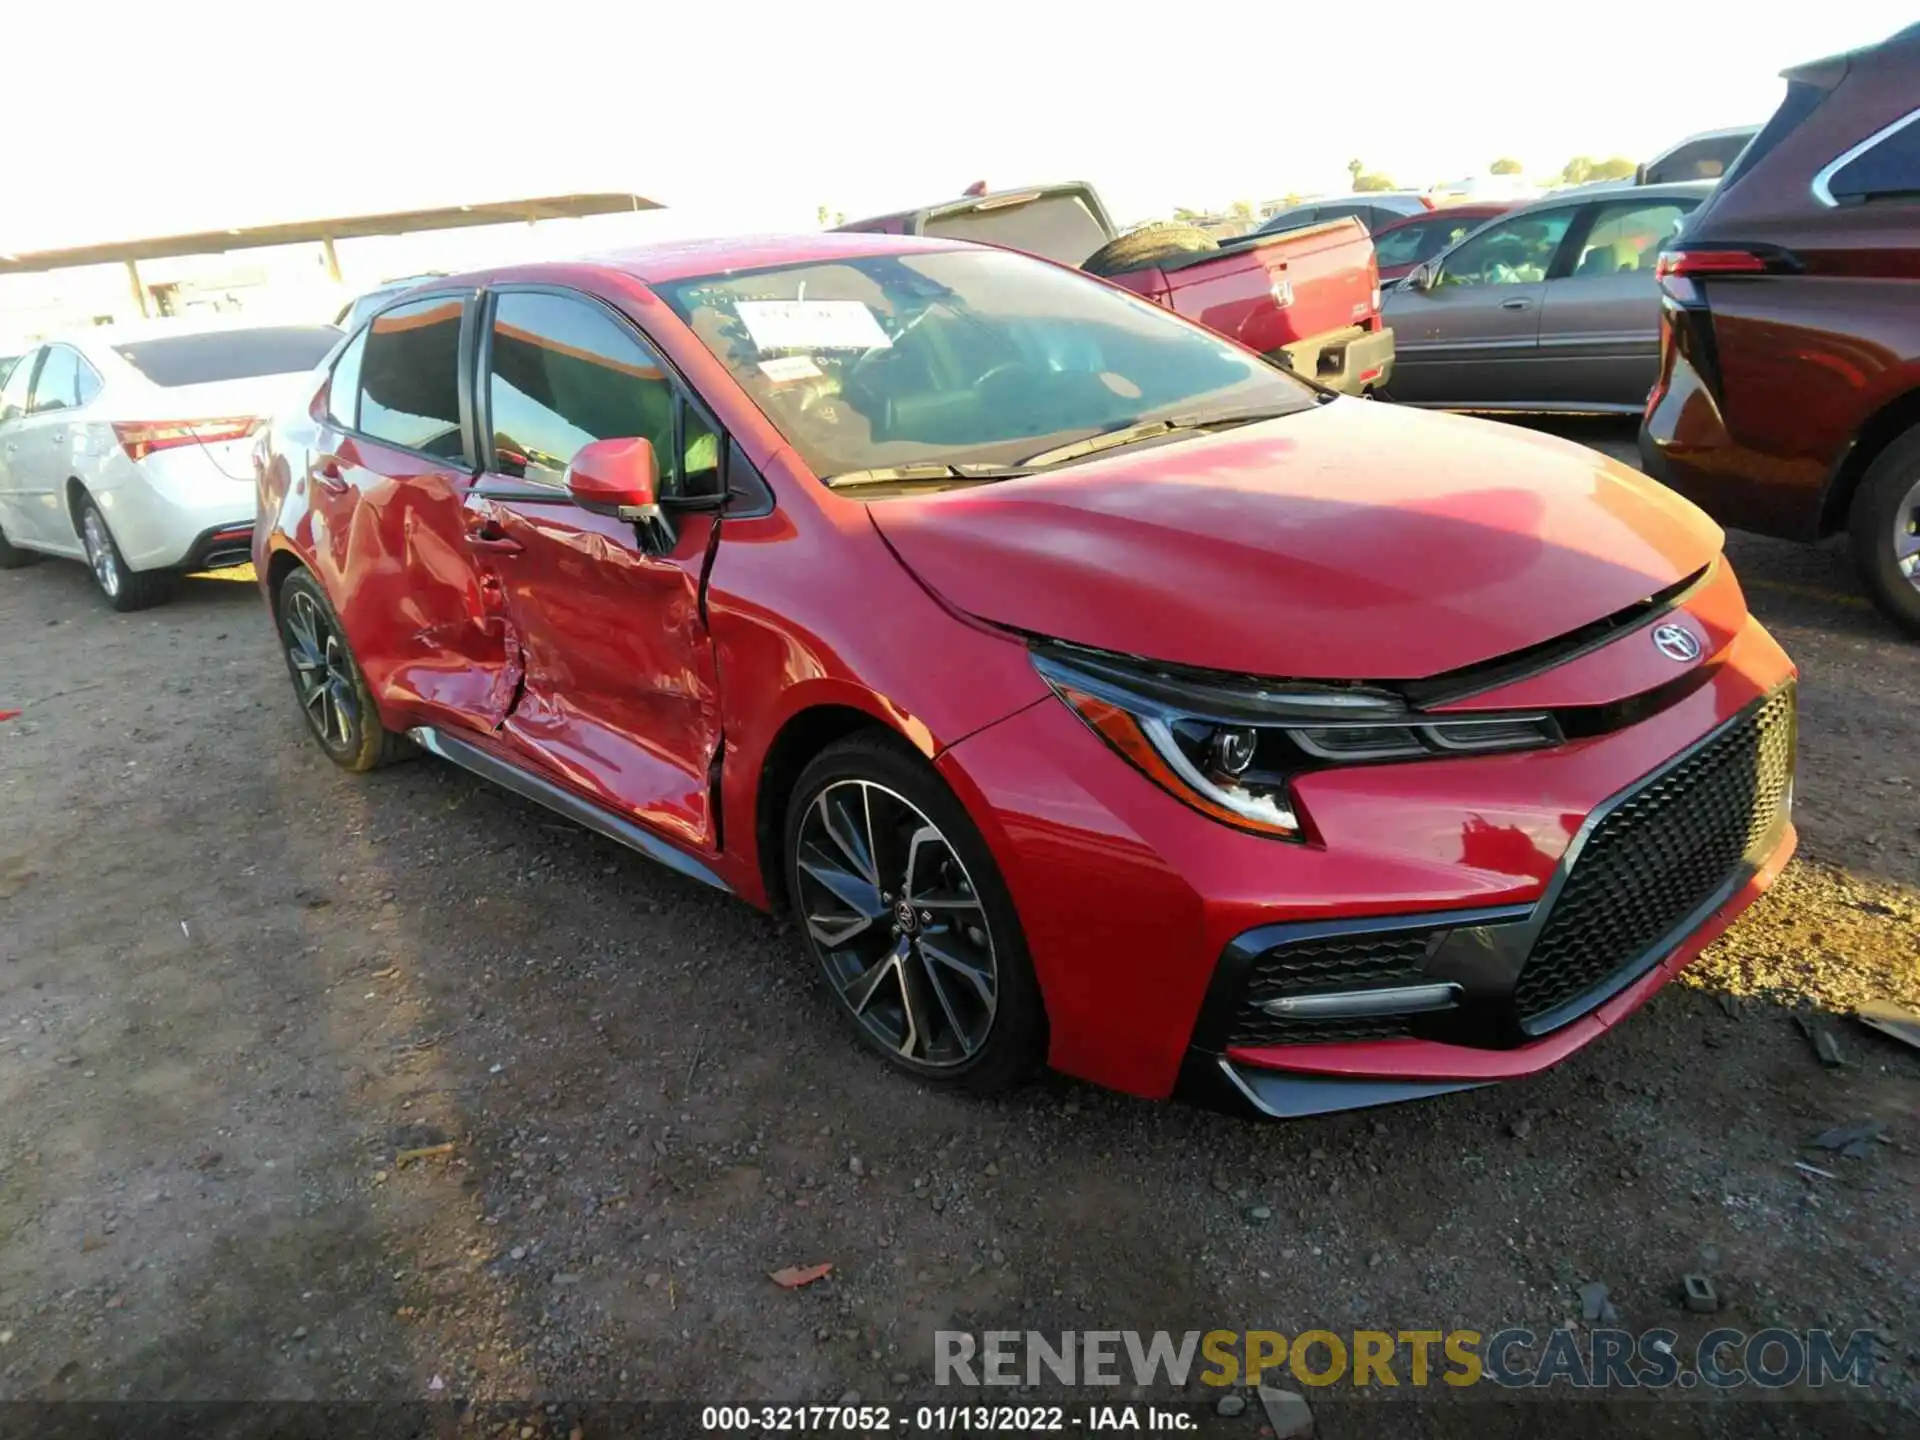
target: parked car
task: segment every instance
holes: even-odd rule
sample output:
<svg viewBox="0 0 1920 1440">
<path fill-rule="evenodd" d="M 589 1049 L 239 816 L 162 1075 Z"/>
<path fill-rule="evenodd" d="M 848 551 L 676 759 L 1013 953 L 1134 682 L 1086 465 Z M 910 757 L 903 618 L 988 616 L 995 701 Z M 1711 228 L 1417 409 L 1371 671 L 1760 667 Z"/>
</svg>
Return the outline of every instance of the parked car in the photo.
<svg viewBox="0 0 1920 1440">
<path fill-rule="evenodd" d="M 0 354 L 0 386 L 4 386 L 5 382 L 16 364 L 21 357 L 18 355 Z"/>
<path fill-rule="evenodd" d="M 1389 393 L 1393 399 L 1415 405 L 1485 411 L 1639 413 L 1659 367 L 1659 301 L 1655 259 L 1712 187 L 1696 183 L 1578 196 L 1555 196 L 1508 212 L 1415 269 L 1386 295 L 1383 312 L 1396 337 L 1396 367 Z"/>
<path fill-rule="evenodd" d="M 445 276 L 446 272 L 435 271 L 388 280 L 356 297 L 341 307 L 333 323 L 344 332 L 354 330 L 370 316 L 396 297 L 423 284 Z"/>
<path fill-rule="evenodd" d="M 1920 25 L 1878 46 L 1792 69 L 1781 106 L 1661 262 L 1663 344 L 1658 377 L 1646 404 L 1640 444 L 1646 468 L 1729 524 L 1808 542 L 1847 531 L 1863 586 L 1883 611 L 1911 634 L 1920 635 L 1920 270 Z"/>
<path fill-rule="evenodd" d="M 41 345 L 20 360 L 0 389 L 0 568 L 17 568 L 48 554 L 86 561 L 108 602 L 118 611 L 138 610 L 167 598 L 175 575 L 248 564 L 255 510 L 249 439 L 300 377 L 312 371 L 341 336 L 328 326 L 240 326 L 195 319 L 93 329 Z"/>
<path fill-rule="evenodd" d="M 1274 234 L 1336 219 L 1356 218 L 1372 234 L 1400 220 L 1436 209 L 1432 196 L 1415 192 L 1370 192 L 1306 202 L 1281 210 L 1263 222 L 1256 233 Z"/>
<path fill-rule="evenodd" d="M 1703 132 L 1688 137 L 1638 168 L 1635 182 L 1642 185 L 1694 181 L 1716 181 L 1724 176 L 1759 130 L 1759 126 L 1738 126 Z"/>
<path fill-rule="evenodd" d="M 970 193 L 954 202 L 857 221 L 838 228 L 845 232 L 923 235 L 996 244 L 1085 270 L 1175 310 L 1330 388 L 1351 394 L 1368 393 L 1385 384 L 1393 367 L 1393 338 L 1379 320 L 1380 291 L 1370 242 L 1353 221 L 1283 236 L 1244 236 L 1223 244 L 1197 226 L 1181 223 L 1154 224 L 1117 235 L 1094 189 L 1078 182 L 1011 191 Z"/>
<path fill-rule="evenodd" d="M 1341 399 L 1122 289 L 1009 250 L 912 236 L 820 234 L 649 246 L 593 263 L 527 265 L 450 279 L 377 313 L 261 438 L 255 561 L 309 733 L 339 766 L 364 772 L 419 746 L 754 905 L 786 908 L 853 1034 L 911 1075 L 985 1090 L 1011 1084 L 1040 1062 L 1115 1088 L 1292 1115 L 1434 1094 L 1540 1070 L 1605 1032 L 1683 966 L 1769 882 L 1792 849 L 1793 665 L 1750 615 L 1708 519 L 1640 474 L 1554 436 Z"/>
<path fill-rule="evenodd" d="M 1508 212 L 1513 205 L 1499 202 L 1470 202 L 1409 216 L 1373 231 L 1375 257 L 1383 290 L 1399 282 L 1419 263 L 1435 258 L 1488 220 Z"/>
</svg>

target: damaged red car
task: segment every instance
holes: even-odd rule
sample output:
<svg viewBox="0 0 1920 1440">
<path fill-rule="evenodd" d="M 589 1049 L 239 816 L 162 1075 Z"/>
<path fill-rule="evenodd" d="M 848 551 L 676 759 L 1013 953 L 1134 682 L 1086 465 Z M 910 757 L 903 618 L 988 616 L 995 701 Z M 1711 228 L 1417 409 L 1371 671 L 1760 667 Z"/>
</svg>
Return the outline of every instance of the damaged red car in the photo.
<svg viewBox="0 0 1920 1440">
<path fill-rule="evenodd" d="M 1604 1033 L 1677 972 L 1770 882 L 1793 849 L 1794 666 L 1748 612 L 1713 523 L 1676 495 L 1588 450 L 1542 434 L 1341 398 L 1121 289 L 1036 258 L 950 240 L 833 234 L 676 245 L 451 278 L 397 298 L 346 339 L 317 378 L 308 408 L 262 433 L 255 557 L 300 710 L 321 749 L 351 771 L 427 750 L 756 906 L 788 910 L 850 1030 L 904 1072 L 986 1091 L 1043 1064 L 1121 1090 L 1289 1116 L 1437 1094 L 1538 1071 Z"/>
</svg>

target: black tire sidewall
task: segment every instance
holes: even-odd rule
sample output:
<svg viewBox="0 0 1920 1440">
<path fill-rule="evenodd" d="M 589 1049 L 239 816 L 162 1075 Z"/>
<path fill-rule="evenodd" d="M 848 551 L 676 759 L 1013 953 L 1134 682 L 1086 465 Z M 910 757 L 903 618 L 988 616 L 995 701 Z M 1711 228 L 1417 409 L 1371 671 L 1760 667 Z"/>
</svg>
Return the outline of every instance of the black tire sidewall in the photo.
<svg viewBox="0 0 1920 1440">
<path fill-rule="evenodd" d="M 383 728 L 374 699 L 345 630 L 323 587 L 306 569 L 295 569 L 282 582 L 275 611 L 276 632 L 282 649 L 282 656 L 306 731 L 323 753 L 344 769 L 354 772 L 369 771 L 391 758 L 390 734 Z M 358 710 L 352 746 L 337 747 L 328 743 L 315 728 L 310 712 L 301 700 L 300 679 L 288 648 L 287 617 L 291 601 L 297 593 L 312 598 L 344 652 Z"/>
<path fill-rule="evenodd" d="M 1899 573 L 1891 537 L 1898 508 L 1920 477 L 1920 425 L 1908 430 L 1880 453 L 1863 477 L 1850 507 L 1849 530 L 1855 564 L 1861 583 L 1878 608 L 1908 635 L 1920 639 L 1920 587 Z"/>
<path fill-rule="evenodd" d="M 938 827 L 965 866 L 991 926 L 997 968 L 995 1017 L 986 1041 L 970 1060 L 952 1067 L 929 1067 L 907 1060 L 882 1044 L 851 1014 L 828 980 L 826 964 L 803 920 L 796 915 L 796 925 L 810 961 L 835 1008 L 864 1043 L 898 1069 L 932 1083 L 989 1094 L 1011 1088 L 1028 1078 L 1045 1058 L 1046 1015 L 1018 916 L 995 858 L 963 805 L 926 761 L 903 741 L 875 732 L 842 740 L 822 751 L 803 770 L 791 794 L 783 834 L 783 870 L 788 896 L 798 910 L 797 845 L 802 820 L 818 793 L 834 782 L 857 779 L 880 783 L 905 798 Z"/>
</svg>

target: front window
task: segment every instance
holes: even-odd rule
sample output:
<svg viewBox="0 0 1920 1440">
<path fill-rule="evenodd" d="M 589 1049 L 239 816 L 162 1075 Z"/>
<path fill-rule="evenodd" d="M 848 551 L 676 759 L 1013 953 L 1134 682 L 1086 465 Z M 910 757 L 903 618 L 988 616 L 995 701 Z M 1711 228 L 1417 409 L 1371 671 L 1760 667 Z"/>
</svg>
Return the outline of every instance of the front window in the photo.
<svg viewBox="0 0 1920 1440">
<path fill-rule="evenodd" d="M 1267 363 L 1142 300 L 1039 261 L 1003 251 L 957 250 L 853 257 L 664 284 L 659 293 L 770 418 L 813 471 L 824 478 L 915 465 L 1012 466 L 1053 448 L 1144 422 L 1291 412 L 1314 404 L 1316 392 Z"/>
<path fill-rule="evenodd" d="M 1552 211 L 1523 214 L 1489 227 L 1459 246 L 1445 261 L 1440 283 L 1444 286 L 1527 284 L 1544 281 L 1575 211 L 1571 207 Z"/>
</svg>

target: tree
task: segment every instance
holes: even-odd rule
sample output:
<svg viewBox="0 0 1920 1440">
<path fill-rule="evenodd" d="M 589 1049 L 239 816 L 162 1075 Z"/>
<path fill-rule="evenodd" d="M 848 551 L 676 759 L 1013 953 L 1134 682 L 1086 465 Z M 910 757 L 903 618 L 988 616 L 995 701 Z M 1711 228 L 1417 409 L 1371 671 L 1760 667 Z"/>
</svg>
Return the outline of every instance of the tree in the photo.
<svg viewBox="0 0 1920 1440">
<path fill-rule="evenodd" d="M 1637 173 L 1638 167 L 1636 162 L 1621 156 L 1614 156 L 1595 164 L 1591 171 L 1591 178 L 1598 180 L 1630 179 Z"/>
<path fill-rule="evenodd" d="M 1356 158 L 1348 161 L 1347 168 L 1357 190 L 1360 177 L 1365 167 L 1362 161 Z"/>
<path fill-rule="evenodd" d="M 1236 218 L 1243 219 L 1251 219 L 1254 213 L 1254 208 L 1250 202 L 1243 200 L 1237 200 L 1229 207 L 1229 213 Z"/>
<path fill-rule="evenodd" d="M 1387 176 L 1377 173 L 1356 174 L 1353 184 L 1356 192 L 1379 192 L 1390 191 L 1395 188 L 1394 182 Z"/>
<path fill-rule="evenodd" d="M 1490 173 L 1494 175 L 1518 175 L 1523 173 L 1523 166 L 1518 160 L 1508 157 L 1502 157 L 1491 163 Z"/>
<path fill-rule="evenodd" d="M 823 204 L 817 207 L 817 221 L 823 228 L 828 224 L 829 211 L 827 206 Z"/>
<path fill-rule="evenodd" d="M 1562 168 L 1562 180 L 1569 184 L 1582 184 L 1593 178 L 1594 161 L 1588 156 L 1575 156 Z"/>
</svg>

